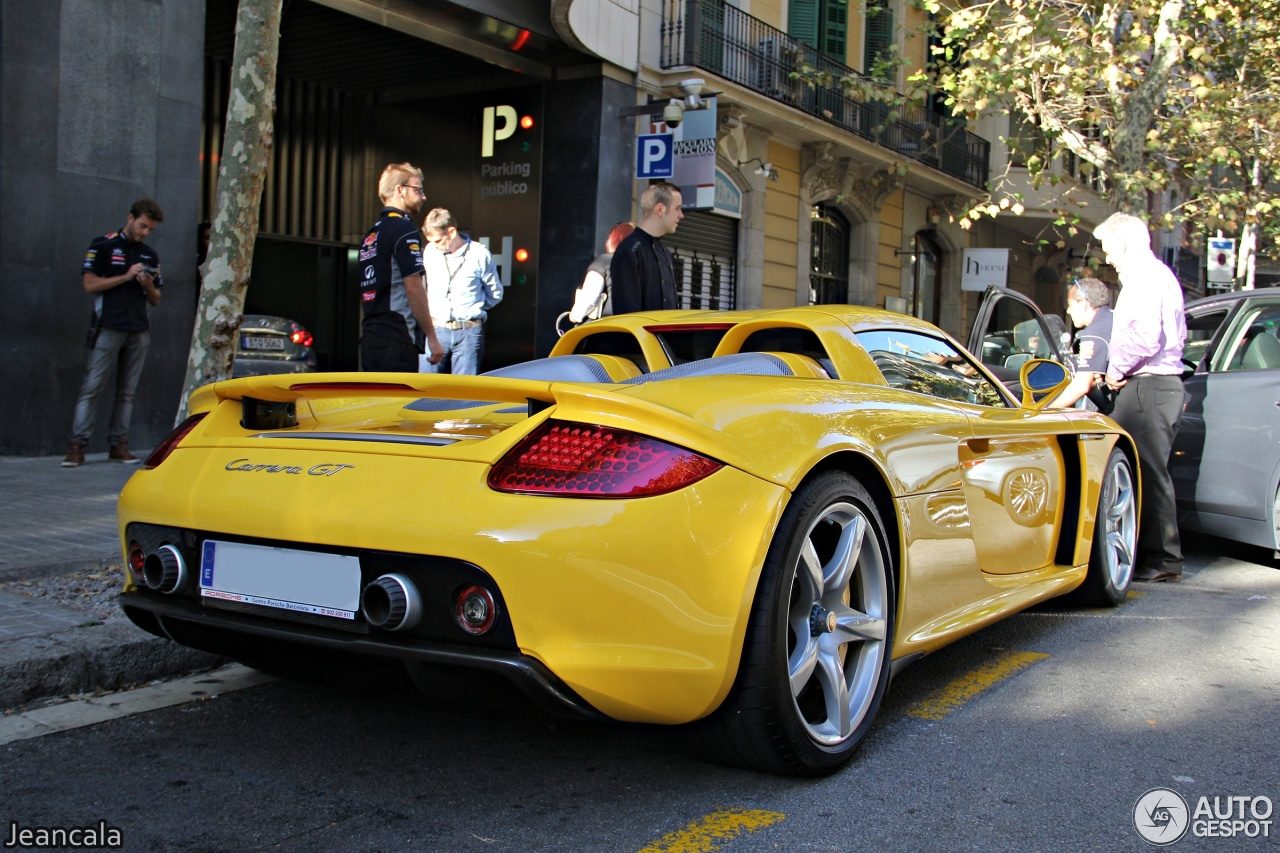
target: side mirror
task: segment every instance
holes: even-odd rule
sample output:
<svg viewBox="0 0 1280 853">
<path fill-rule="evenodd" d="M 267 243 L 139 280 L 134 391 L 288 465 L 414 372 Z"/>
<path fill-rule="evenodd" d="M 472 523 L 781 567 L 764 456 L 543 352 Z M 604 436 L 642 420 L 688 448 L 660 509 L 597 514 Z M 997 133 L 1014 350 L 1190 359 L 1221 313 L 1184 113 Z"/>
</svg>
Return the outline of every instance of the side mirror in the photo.
<svg viewBox="0 0 1280 853">
<path fill-rule="evenodd" d="M 1069 383 L 1071 378 L 1065 367 L 1058 362 L 1046 359 L 1032 359 L 1021 365 L 1019 378 L 1022 389 L 1022 407 L 1040 411 Z"/>
</svg>

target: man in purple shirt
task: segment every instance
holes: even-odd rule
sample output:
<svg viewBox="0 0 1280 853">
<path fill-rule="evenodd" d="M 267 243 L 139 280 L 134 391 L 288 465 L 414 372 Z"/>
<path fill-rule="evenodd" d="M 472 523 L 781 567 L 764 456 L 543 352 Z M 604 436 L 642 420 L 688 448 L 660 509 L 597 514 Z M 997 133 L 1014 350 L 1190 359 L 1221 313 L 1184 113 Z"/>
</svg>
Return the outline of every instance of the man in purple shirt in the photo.
<svg viewBox="0 0 1280 853">
<path fill-rule="evenodd" d="M 1182 560 L 1173 484 L 1168 467 L 1169 456 L 1183 410 L 1182 357 L 1186 335 L 1182 289 L 1173 274 L 1151 251 L 1149 230 L 1143 220 L 1125 213 L 1114 213 L 1094 230 L 1109 263 L 1116 271 L 1122 286 L 1113 314 L 1107 384 L 1118 392 L 1112 417 L 1133 436 L 1139 453 L 1143 496 L 1135 580 L 1176 582 L 1181 578 Z"/>
</svg>

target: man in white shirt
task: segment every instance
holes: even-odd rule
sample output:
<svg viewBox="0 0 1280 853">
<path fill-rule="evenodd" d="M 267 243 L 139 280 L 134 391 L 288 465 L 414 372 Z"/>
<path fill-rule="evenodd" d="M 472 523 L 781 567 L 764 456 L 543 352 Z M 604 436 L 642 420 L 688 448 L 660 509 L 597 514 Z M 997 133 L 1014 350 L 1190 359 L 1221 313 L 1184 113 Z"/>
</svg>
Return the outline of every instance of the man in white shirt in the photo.
<svg viewBox="0 0 1280 853">
<path fill-rule="evenodd" d="M 1115 268 L 1122 286 L 1114 312 L 1106 382 L 1118 392 L 1111 417 L 1129 432 L 1137 445 L 1142 485 L 1142 506 L 1134 580 L 1152 582 L 1178 582 L 1183 565 L 1173 481 L 1168 469 L 1168 461 L 1184 405 L 1182 357 L 1186 335 L 1183 294 L 1177 278 L 1151 251 L 1149 229 L 1141 219 L 1125 213 L 1114 213 L 1094 230 L 1109 263 Z"/>
<path fill-rule="evenodd" d="M 488 312 L 503 299 L 503 289 L 491 253 L 481 244 L 458 232 L 456 218 L 445 208 L 434 208 L 427 216 L 423 232 L 428 246 L 424 254 L 429 307 L 436 334 L 446 353 L 438 364 L 423 366 L 423 372 L 463 374 L 478 374 L 483 357 L 483 328 Z"/>
</svg>

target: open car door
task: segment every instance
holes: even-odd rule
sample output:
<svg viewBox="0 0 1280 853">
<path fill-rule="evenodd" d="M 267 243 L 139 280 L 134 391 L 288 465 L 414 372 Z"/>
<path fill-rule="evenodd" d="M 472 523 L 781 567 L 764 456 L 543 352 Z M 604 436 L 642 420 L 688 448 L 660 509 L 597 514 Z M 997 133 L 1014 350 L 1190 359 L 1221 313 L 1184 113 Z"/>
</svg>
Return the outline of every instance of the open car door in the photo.
<svg viewBox="0 0 1280 853">
<path fill-rule="evenodd" d="M 1065 322 L 1058 314 L 1044 315 L 1031 299 L 1010 289 L 991 285 L 985 292 L 968 340 L 968 349 L 1012 391 L 1016 398 L 1020 398 L 1019 367 L 1031 358 L 1049 358 L 1071 367 L 1071 361 L 1065 356 Z"/>
</svg>

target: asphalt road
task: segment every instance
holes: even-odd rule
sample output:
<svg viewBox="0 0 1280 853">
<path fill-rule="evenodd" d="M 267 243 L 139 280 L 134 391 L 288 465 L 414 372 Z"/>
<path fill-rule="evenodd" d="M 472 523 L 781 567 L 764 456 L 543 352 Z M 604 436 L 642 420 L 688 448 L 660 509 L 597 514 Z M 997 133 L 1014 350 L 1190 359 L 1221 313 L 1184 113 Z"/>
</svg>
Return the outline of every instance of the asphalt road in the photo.
<svg viewBox="0 0 1280 853">
<path fill-rule="evenodd" d="M 1149 849 L 1134 827 L 1135 804 L 1148 790 L 1164 786 L 1182 795 L 1193 812 L 1202 796 L 1224 810 L 1231 796 L 1280 800 L 1280 565 L 1261 552 L 1205 539 L 1189 543 L 1188 577 L 1182 584 L 1142 586 L 1118 611 L 1039 607 L 966 639 L 904 671 L 893 684 L 875 732 L 851 765 L 820 781 L 777 778 L 703 763 L 686 752 L 677 732 L 660 728 L 559 723 L 526 711 L 461 711 L 429 707 L 401 680 L 369 678 L 345 688 L 280 682 L 0 747 L 0 832 L 29 827 L 110 825 L 119 828 L 126 849 L 233 849 L 246 848 L 468 851 L 627 851 L 1104 850 Z M 1183 837 L 1174 850 L 1260 850 L 1278 847 L 1279 813 L 1270 815 L 1269 837 Z"/>
</svg>

